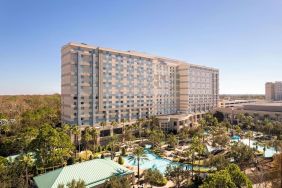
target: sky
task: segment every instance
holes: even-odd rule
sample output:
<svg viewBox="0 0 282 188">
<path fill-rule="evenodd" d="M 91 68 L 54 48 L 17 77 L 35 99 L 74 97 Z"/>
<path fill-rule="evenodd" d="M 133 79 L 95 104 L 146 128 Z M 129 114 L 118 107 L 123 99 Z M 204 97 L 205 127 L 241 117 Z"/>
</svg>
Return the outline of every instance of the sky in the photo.
<svg viewBox="0 0 282 188">
<path fill-rule="evenodd" d="M 220 94 L 264 94 L 264 84 L 268 81 L 282 80 L 282 0 L 276 0 L 160 0 L 105 0 L 101 1 L 91 0 L 76 1 L 72 0 L 16 0 L 0 0 L 0 95 L 13 94 L 45 94 L 60 93 L 61 78 L 60 50 L 63 45 L 69 42 L 79 42 L 122 50 L 133 50 L 187 61 L 191 63 L 214 67 L 220 69 Z"/>
</svg>

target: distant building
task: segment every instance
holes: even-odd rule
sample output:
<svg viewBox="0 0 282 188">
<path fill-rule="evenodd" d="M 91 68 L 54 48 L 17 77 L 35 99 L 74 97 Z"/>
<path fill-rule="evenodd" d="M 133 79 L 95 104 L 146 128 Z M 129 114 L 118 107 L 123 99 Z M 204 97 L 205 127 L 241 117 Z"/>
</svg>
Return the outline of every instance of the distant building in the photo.
<svg viewBox="0 0 282 188">
<path fill-rule="evenodd" d="M 267 82 L 265 85 L 265 99 L 269 101 L 278 101 L 282 100 L 282 81 L 278 81 L 274 82 Z"/>
<path fill-rule="evenodd" d="M 263 120 L 266 118 L 269 118 L 273 120 L 282 121 L 282 102 L 258 102 L 256 103 L 243 104 L 239 105 L 229 108 L 219 108 L 214 111 L 219 111 L 230 117 L 233 117 L 241 113 L 245 114 L 246 115 L 250 115 L 258 119 Z"/>
<path fill-rule="evenodd" d="M 230 108 L 232 107 L 241 106 L 245 104 L 250 104 L 255 103 L 261 101 L 256 99 L 252 99 L 250 100 L 221 100 L 220 99 L 219 104 L 218 106 L 222 108 Z"/>
<path fill-rule="evenodd" d="M 73 179 L 77 181 L 82 180 L 85 182 L 86 188 L 94 188 L 103 187 L 104 183 L 112 177 L 115 176 L 120 176 L 127 177 L 133 181 L 134 176 L 134 172 L 122 166 L 111 160 L 105 159 L 95 159 L 92 160 L 67 166 L 33 177 L 35 183 L 38 188 L 58 188 L 59 184 L 64 184 L 66 188 L 67 183 L 71 182 Z"/>
</svg>

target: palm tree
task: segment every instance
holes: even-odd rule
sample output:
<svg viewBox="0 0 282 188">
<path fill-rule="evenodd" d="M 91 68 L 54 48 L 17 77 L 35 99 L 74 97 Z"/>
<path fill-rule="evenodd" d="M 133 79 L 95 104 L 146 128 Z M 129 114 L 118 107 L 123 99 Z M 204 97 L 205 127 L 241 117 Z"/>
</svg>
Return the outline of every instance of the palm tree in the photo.
<svg viewBox="0 0 282 188">
<path fill-rule="evenodd" d="M 272 122 L 268 120 L 269 121 L 265 121 L 265 127 L 268 131 L 269 136 L 271 133 L 272 128 L 273 130 L 273 126 Z"/>
<path fill-rule="evenodd" d="M 33 165 L 33 160 L 31 155 L 29 154 L 25 154 L 21 157 L 20 161 L 23 165 L 25 170 L 25 181 L 26 181 L 25 183 L 28 188 L 28 172 L 29 168 Z"/>
<path fill-rule="evenodd" d="M 96 148 L 97 140 L 99 134 L 99 130 L 93 127 L 90 132 L 91 136 L 92 136 L 93 148 L 94 152 L 96 152 Z"/>
<path fill-rule="evenodd" d="M 119 124 L 115 121 L 113 121 L 112 123 L 111 121 L 111 126 L 114 127 L 118 125 Z"/>
<path fill-rule="evenodd" d="M 137 162 L 137 169 L 138 167 L 137 173 L 138 177 L 138 181 L 139 183 L 140 175 L 140 162 L 141 164 L 144 160 L 148 160 L 146 153 L 145 153 L 143 148 L 138 146 L 138 147 L 134 149 L 133 153 L 128 158 L 129 161 L 132 161 L 135 165 Z"/>
<path fill-rule="evenodd" d="M 239 113 L 238 115 L 237 113 L 237 119 L 238 121 L 239 119 L 238 124 L 243 122 L 245 118 L 245 115 L 243 113 Z"/>
<path fill-rule="evenodd" d="M 191 157 L 192 161 L 191 176 L 193 180 L 194 163 L 195 155 L 196 153 L 200 154 L 203 153 L 204 149 L 204 145 L 201 143 L 200 139 L 196 136 L 195 135 L 192 139 L 192 141 L 191 145 L 189 149 L 185 154 L 186 156 Z"/>
<path fill-rule="evenodd" d="M 276 138 L 277 139 L 271 140 L 269 145 L 273 147 L 274 147 L 274 148 L 277 154 L 278 150 L 280 150 L 282 147 L 282 142 Z"/>
<path fill-rule="evenodd" d="M 115 150 L 118 140 L 118 139 L 117 135 L 115 135 L 111 136 L 110 140 L 111 139 L 109 143 L 109 145 L 111 149 L 111 160 L 115 159 L 114 158 Z"/>
<path fill-rule="evenodd" d="M 253 116 L 254 114 L 254 118 L 256 122 L 257 122 L 259 115 L 258 113 L 254 113 Z"/>
<path fill-rule="evenodd" d="M 250 139 L 253 138 L 253 132 L 252 131 L 248 131 L 246 134 L 246 136 L 249 140 L 249 148 L 250 146 Z"/>
<path fill-rule="evenodd" d="M 122 142 L 126 141 L 125 140 L 125 125 L 126 119 L 121 119 L 122 127 Z"/>
<path fill-rule="evenodd" d="M 159 127 L 159 122 L 156 116 L 151 116 L 149 121 L 150 127 L 150 129 L 153 129 L 155 127 Z"/>
<path fill-rule="evenodd" d="M 87 153 L 88 153 L 87 149 L 88 151 L 88 146 L 90 139 L 91 141 L 91 136 L 89 127 L 87 127 L 87 129 L 86 127 L 84 131 L 83 140 L 85 145 L 86 159 L 88 159 Z"/>
<path fill-rule="evenodd" d="M 75 138 L 75 158 L 77 155 L 77 151 L 76 147 L 78 146 L 78 142 L 80 133 L 80 130 L 78 126 L 76 124 L 72 129 L 72 134 L 74 134 Z"/>
<path fill-rule="evenodd" d="M 247 129 L 251 130 L 249 129 L 253 129 L 254 125 L 253 121 L 253 117 L 249 116 L 246 116 L 245 121 L 247 128 Z"/>
<path fill-rule="evenodd" d="M 100 126 L 102 127 L 106 126 L 106 122 L 100 122 Z"/>
<path fill-rule="evenodd" d="M 145 120 L 142 118 L 141 118 L 137 120 L 138 127 L 139 139 L 141 138 L 141 132 L 143 124 Z"/>
</svg>

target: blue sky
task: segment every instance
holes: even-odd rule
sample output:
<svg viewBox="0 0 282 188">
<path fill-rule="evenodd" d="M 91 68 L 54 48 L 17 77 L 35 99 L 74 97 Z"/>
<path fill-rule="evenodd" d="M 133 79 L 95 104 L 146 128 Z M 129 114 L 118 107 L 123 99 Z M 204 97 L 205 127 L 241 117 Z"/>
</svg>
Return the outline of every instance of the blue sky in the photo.
<svg viewBox="0 0 282 188">
<path fill-rule="evenodd" d="M 69 41 L 75 41 L 123 50 L 134 50 L 178 59 L 197 64 L 215 67 L 220 69 L 220 94 L 260 94 L 264 93 L 264 82 L 269 81 L 282 80 L 282 0 L 272 0 L 181 0 L 176 1 L 168 0 L 132 0 L 92 1 L 53 0 L 43 1 L 0 0 L 0 94 L 40 94 L 60 92 L 60 47 Z"/>
</svg>

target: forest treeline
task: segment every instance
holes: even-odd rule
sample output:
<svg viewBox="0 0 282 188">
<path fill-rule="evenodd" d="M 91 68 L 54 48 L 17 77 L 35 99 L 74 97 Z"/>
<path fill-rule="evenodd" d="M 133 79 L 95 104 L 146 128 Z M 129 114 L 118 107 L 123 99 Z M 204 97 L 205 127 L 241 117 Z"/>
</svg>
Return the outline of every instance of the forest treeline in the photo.
<svg viewBox="0 0 282 188">
<path fill-rule="evenodd" d="M 36 130 L 40 128 L 41 125 L 48 124 L 55 127 L 60 125 L 60 94 L 55 94 L 53 95 L 29 95 L 7 96 L 0 96 L 0 129 L 2 136 L 4 133 L 5 137 L 1 137 L 0 142 L 0 156 L 7 156 L 13 154 L 18 154 L 22 144 L 19 140 L 25 131 L 29 131 L 33 128 Z"/>
</svg>

